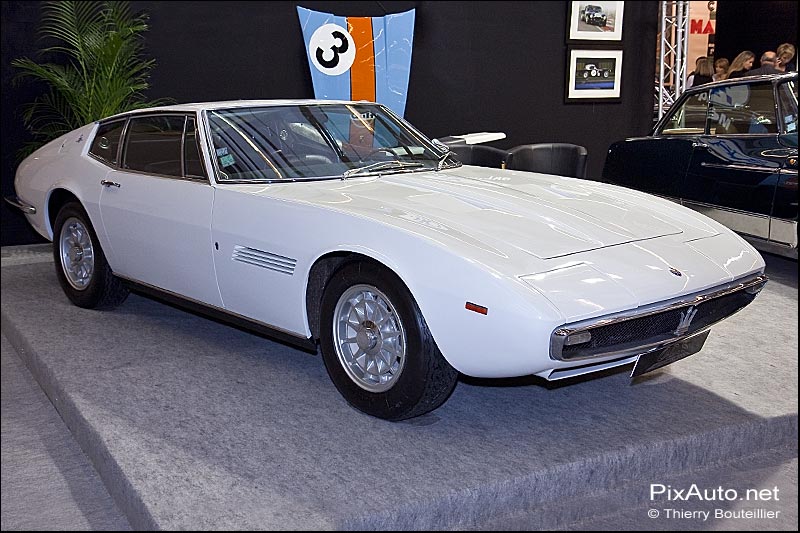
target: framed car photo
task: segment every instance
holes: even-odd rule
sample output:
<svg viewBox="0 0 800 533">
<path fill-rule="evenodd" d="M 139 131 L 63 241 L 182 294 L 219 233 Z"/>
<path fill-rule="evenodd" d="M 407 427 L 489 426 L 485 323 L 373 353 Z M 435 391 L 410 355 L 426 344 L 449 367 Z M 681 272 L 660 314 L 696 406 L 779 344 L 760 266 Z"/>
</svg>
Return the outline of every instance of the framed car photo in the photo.
<svg viewBox="0 0 800 533">
<path fill-rule="evenodd" d="M 569 40 L 588 40 L 621 41 L 622 35 L 624 1 L 617 1 L 580 0 L 570 2 L 569 31 Z"/>
<path fill-rule="evenodd" d="M 579 49 L 570 49 L 567 67 L 567 81 L 566 102 L 572 102 L 587 101 L 600 99 L 605 101 L 620 98 L 623 50 Z"/>
</svg>

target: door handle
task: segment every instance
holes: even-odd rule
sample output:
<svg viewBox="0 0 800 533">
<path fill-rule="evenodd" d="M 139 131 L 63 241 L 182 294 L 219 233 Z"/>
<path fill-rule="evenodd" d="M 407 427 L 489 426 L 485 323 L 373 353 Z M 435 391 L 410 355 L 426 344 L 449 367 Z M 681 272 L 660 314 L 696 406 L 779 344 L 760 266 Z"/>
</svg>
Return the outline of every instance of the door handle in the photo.
<svg viewBox="0 0 800 533">
<path fill-rule="evenodd" d="M 121 185 L 119 183 L 104 179 L 100 181 L 101 185 L 105 186 L 106 187 L 111 187 L 111 186 L 115 187 L 120 188 Z"/>
<path fill-rule="evenodd" d="M 709 145 L 701 142 L 696 142 L 696 141 L 691 143 L 693 148 L 702 149 L 708 149 L 709 147 Z"/>
</svg>

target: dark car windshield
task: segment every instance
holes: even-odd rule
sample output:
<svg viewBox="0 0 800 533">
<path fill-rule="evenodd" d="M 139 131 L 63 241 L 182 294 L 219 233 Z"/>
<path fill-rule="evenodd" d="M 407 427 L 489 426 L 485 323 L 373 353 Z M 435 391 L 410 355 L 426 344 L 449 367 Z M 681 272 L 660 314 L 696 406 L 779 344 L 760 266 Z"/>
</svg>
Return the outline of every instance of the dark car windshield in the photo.
<svg viewBox="0 0 800 533">
<path fill-rule="evenodd" d="M 393 172 L 414 172 L 422 170 L 436 170 L 444 153 L 421 134 L 380 105 L 367 103 L 323 104 L 287 105 L 234 108 L 208 111 L 207 115 L 218 179 L 224 181 L 303 180 Z"/>
<path fill-rule="evenodd" d="M 759 78 L 745 79 L 741 83 L 727 84 L 715 84 L 702 91 L 694 92 L 683 99 L 680 104 L 672 108 L 660 131 L 661 135 L 748 135 L 786 133 L 797 133 L 797 108 L 796 81 L 788 80 L 777 85 L 777 92 L 771 81 Z"/>
<path fill-rule="evenodd" d="M 590 5 L 586 7 L 586 12 L 598 12 L 602 11 L 602 8 L 600 6 Z"/>
</svg>

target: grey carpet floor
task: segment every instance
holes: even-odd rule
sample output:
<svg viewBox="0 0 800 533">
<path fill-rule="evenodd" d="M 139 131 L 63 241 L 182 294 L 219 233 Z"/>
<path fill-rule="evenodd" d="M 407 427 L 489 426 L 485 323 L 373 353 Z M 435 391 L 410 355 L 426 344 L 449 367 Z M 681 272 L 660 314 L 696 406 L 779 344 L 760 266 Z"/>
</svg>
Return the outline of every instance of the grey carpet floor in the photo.
<svg viewBox="0 0 800 533">
<path fill-rule="evenodd" d="M 2 431 L 2 466 L 0 477 L 2 484 L 0 523 L 4 530 L 129 530 L 130 526 L 111 498 L 97 473 L 50 402 L 3 335 L 0 339 L 2 357 Z"/>
<path fill-rule="evenodd" d="M 430 415 L 399 424 L 389 424 L 352 411 L 335 391 L 317 357 L 135 295 L 116 311 L 100 313 L 73 308 L 66 300 L 48 263 L 3 267 L 2 327 L 28 357 L 29 364 L 135 527 L 174 529 L 450 529 L 483 528 L 540 529 L 603 526 L 605 520 L 629 525 L 649 509 L 648 485 L 695 472 L 704 483 L 721 478 L 713 472 L 742 469 L 742 460 L 762 450 L 781 449 L 750 473 L 752 487 L 741 477 L 728 478 L 739 488 L 761 488 L 780 472 L 779 483 L 796 483 L 797 397 L 797 264 L 776 259 L 770 262 L 772 281 L 752 306 L 715 328 L 703 351 L 631 384 L 623 371 L 553 386 L 538 380 L 462 380 L 445 406 Z M 778 503 L 782 512 L 796 528 L 797 500 Z M 640 518 L 639 529 L 665 529 L 664 522 Z"/>
</svg>

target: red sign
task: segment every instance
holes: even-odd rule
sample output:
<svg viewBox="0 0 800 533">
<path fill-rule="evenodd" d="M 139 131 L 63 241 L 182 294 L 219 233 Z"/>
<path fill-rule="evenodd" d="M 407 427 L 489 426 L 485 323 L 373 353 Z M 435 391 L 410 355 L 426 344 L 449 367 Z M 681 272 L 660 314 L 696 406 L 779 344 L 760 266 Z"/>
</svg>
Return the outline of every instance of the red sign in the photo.
<svg viewBox="0 0 800 533">
<path fill-rule="evenodd" d="M 691 19 L 690 30 L 690 34 L 714 34 L 715 32 L 714 28 L 710 21 L 705 21 L 702 19 Z"/>
</svg>

